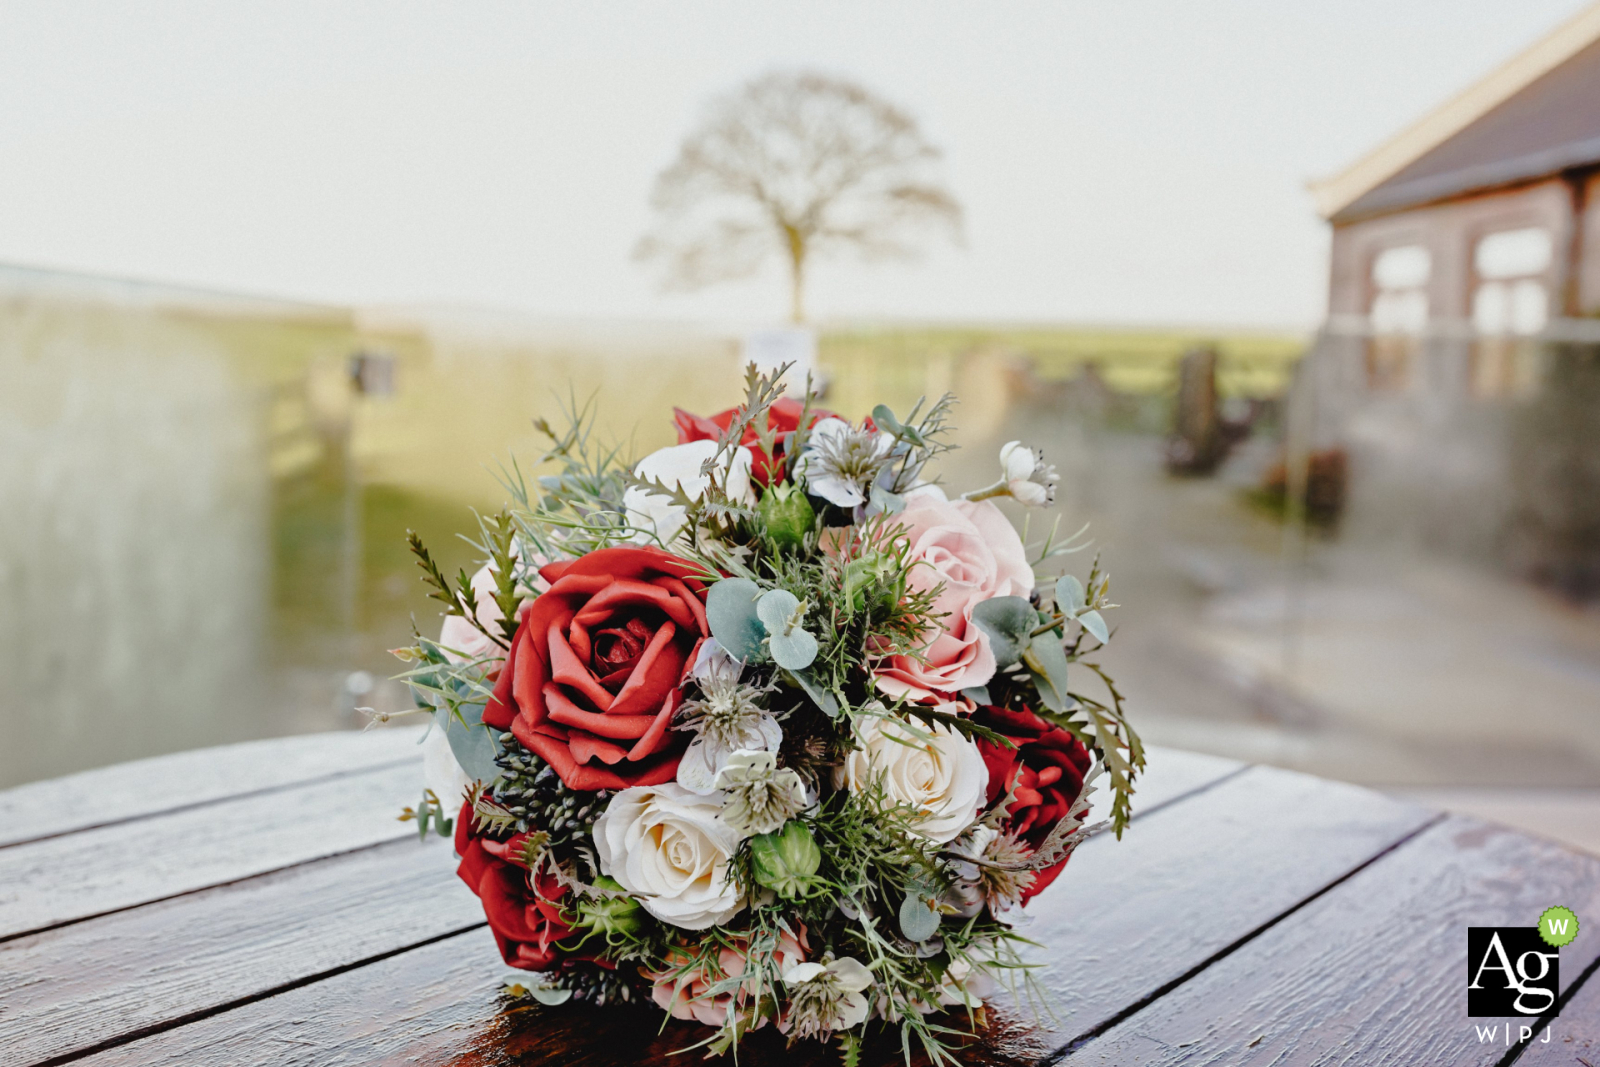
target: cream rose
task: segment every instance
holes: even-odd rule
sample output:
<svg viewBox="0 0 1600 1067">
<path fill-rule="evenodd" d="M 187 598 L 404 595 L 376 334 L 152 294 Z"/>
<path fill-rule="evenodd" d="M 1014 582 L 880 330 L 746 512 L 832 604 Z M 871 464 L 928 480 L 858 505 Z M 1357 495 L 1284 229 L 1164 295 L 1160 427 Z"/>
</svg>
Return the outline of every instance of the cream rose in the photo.
<svg viewBox="0 0 1600 1067">
<path fill-rule="evenodd" d="M 918 723 L 914 729 L 928 735 L 926 740 L 918 737 L 911 726 L 896 720 L 871 717 L 860 720 L 855 731 L 858 747 L 847 756 L 844 766 L 846 787 L 854 794 L 879 779 L 889 801 L 908 805 L 921 814 L 915 830 L 935 843 L 946 843 L 958 837 L 971 825 L 986 797 L 989 771 L 976 744 L 946 726 Z"/>
<path fill-rule="evenodd" d="M 1035 581 L 1021 541 L 1012 525 L 991 501 L 943 501 L 928 493 L 917 493 L 896 520 L 906 528 L 911 558 L 916 564 L 910 571 L 909 584 L 923 592 L 943 585 L 933 611 L 945 613 L 936 636 L 925 649 L 923 663 L 910 656 L 891 657 L 877 668 L 877 687 L 888 696 L 919 702 L 940 701 L 941 695 L 989 683 L 997 667 L 985 633 L 970 619 L 973 606 L 987 599 L 1005 596 L 1029 597 Z"/>
<path fill-rule="evenodd" d="M 727 922 L 745 906 L 726 868 L 742 837 L 722 820 L 720 799 L 696 795 L 676 783 L 626 788 L 615 795 L 592 830 L 601 870 L 641 899 L 643 907 L 662 921 L 686 929 L 700 930 Z"/>
<path fill-rule="evenodd" d="M 635 474 L 671 488 L 679 488 L 692 500 L 699 500 L 710 486 L 710 476 L 701 473 L 702 465 L 717 453 L 717 441 L 700 440 L 657 450 L 635 465 Z M 664 544 L 668 544 L 681 532 L 686 520 L 686 509 L 668 497 L 636 485 L 625 491 L 623 501 L 629 524 L 642 531 L 633 537 L 639 543 L 651 542 L 650 531 Z M 755 497 L 751 483 L 752 451 L 747 447 L 737 447 L 726 473 L 725 491 L 730 498 L 745 503 L 754 503 Z"/>
</svg>

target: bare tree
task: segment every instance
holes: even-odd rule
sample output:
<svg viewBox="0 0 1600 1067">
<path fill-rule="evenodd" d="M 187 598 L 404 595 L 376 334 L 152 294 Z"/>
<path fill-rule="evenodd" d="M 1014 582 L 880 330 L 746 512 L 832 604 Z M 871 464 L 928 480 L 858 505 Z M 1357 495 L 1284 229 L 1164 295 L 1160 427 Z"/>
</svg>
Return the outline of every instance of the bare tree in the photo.
<svg viewBox="0 0 1600 1067">
<path fill-rule="evenodd" d="M 792 319 L 803 321 L 803 284 L 813 255 L 848 251 L 868 259 L 913 257 L 921 250 L 916 240 L 932 228 L 958 238 L 962 209 L 933 173 L 940 155 L 910 115 L 852 82 L 813 73 L 770 73 L 713 102 L 703 123 L 684 140 L 677 159 L 658 176 L 651 201 L 658 217 L 657 228 L 638 243 L 637 258 L 664 260 L 666 287 L 686 290 L 752 275 L 773 252 L 785 258 L 790 270 Z"/>
</svg>

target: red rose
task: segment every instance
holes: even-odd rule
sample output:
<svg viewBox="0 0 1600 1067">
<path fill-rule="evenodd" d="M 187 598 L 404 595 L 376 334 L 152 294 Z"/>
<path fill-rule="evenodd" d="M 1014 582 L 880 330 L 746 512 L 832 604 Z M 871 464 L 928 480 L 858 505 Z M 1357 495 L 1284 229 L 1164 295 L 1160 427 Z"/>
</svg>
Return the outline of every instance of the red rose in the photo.
<svg viewBox="0 0 1600 1067">
<path fill-rule="evenodd" d="M 990 705 L 976 709 L 972 720 L 1011 739 L 1017 747 L 1010 749 L 983 739 L 976 741 L 989 771 L 987 804 L 993 805 L 1014 782 L 1015 790 L 1005 830 L 1037 847 L 1066 815 L 1081 792 L 1091 759 L 1082 743 L 1065 730 L 1050 724 L 1027 709 L 1015 710 Z M 1022 897 L 1023 903 L 1047 887 L 1065 866 L 1066 860 L 1040 871 Z"/>
<path fill-rule="evenodd" d="M 752 480 L 763 487 L 771 483 L 773 472 L 784 465 L 787 436 L 798 428 L 804 408 L 802 403 L 788 397 L 782 397 L 770 405 L 767 414 L 768 427 L 779 435 L 775 442 L 776 456 L 768 456 L 758 446 L 758 434 L 755 425 L 747 427 L 739 444 L 753 448 Z M 674 420 L 677 426 L 680 444 L 701 440 L 719 440 L 741 409 L 736 406 L 709 417 L 698 416 L 674 407 Z M 812 425 L 821 419 L 834 416 L 832 412 L 813 408 L 809 420 Z"/>
<path fill-rule="evenodd" d="M 510 729 L 520 742 L 547 762 L 569 788 L 587 791 L 664 783 L 674 778 L 685 738 L 669 729 L 680 698 L 680 683 L 701 641 L 710 634 L 704 609 L 705 585 L 694 577 L 696 566 L 654 547 L 616 547 L 544 566 L 539 574 L 552 585 L 523 609 L 521 622 L 482 720 L 497 730 Z"/>
<path fill-rule="evenodd" d="M 545 970 L 558 959 L 555 944 L 573 932 L 563 920 L 558 902 L 567 888 L 545 873 L 538 878 L 536 891 L 530 882 L 528 869 L 523 863 L 521 850 L 527 834 L 520 834 L 503 843 L 478 836 L 471 830 L 473 819 L 471 804 L 464 804 L 456 822 L 455 847 L 461 858 L 457 873 L 479 899 L 506 964 L 527 970 Z"/>
</svg>

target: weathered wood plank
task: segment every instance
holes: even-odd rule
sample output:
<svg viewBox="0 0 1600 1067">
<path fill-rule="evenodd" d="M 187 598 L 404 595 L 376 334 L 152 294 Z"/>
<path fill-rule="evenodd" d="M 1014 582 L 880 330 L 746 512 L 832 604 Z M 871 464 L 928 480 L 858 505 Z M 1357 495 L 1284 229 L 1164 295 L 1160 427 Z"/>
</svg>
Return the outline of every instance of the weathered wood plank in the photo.
<svg viewBox="0 0 1600 1067">
<path fill-rule="evenodd" d="M 1338 1062 L 1373 1067 L 1414 1067 L 1418 1064 L 1495 1065 L 1508 1050 L 1479 1040 L 1472 1024 L 1466 1013 L 1466 927 L 1533 924 L 1542 910 L 1558 900 L 1582 915 L 1600 914 L 1600 860 L 1473 820 L 1452 817 L 1429 829 L 1072 1054 L 1068 1064 L 1235 1065 Z M 1562 982 L 1572 982 L 1600 952 L 1600 931 L 1590 926 L 1562 954 Z"/>
<path fill-rule="evenodd" d="M 482 924 L 483 914 L 476 897 L 456 878 L 449 842 L 433 836 L 425 843 L 398 841 L 0 944 L 0 1046 L 7 1064 L 38 1064 L 279 989 L 285 985 Z"/>
<path fill-rule="evenodd" d="M 1236 760 L 1162 747 L 1151 747 L 1146 750 L 1147 766 L 1136 783 L 1132 809 L 1135 818 L 1148 814 L 1245 769 L 1248 765 Z M 1103 777 L 1090 816 L 1092 822 L 1109 816 L 1110 790 Z"/>
<path fill-rule="evenodd" d="M 421 727 L 393 727 L 364 732 L 340 731 L 221 746 L 129 762 L 0 791 L 0 848 L 86 828 L 128 821 L 187 806 L 409 760 L 420 761 Z"/>
<path fill-rule="evenodd" d="M 652 1006 L 609 1005 L 603 1008 L 507 1004 L 497 993 L 505 971 L 486 930 L 476 930 L 216 1016 L 129 1043 L 77 1061 L 87 1067 L 157 1067 L 216 1063 L 239 1067 L 338 1067 L 384 1063 L 429 1065 L 451 1063 L 484 1067 L 593 1065 L 597 1067 L 679 1067 L 702 1062 L 700 1051 L 672 1054 L 705 1038 L 704 1027 L 665 1018 Z M 751 1067 L 838 1067 L 839 1048 L 805 1041 L 788 1049 L 782 1036 L 769 1028 L 745 1036 L 739 1051 L 739 1063 Z M 972 1047 L 961 1059 L 971 1064 L 1014 1065 L 1000 1041 Z M 871 1067 L 904 1064 L 898 1044 L 875 1044 L 861 1060 Z"/>
<path fill-rule="evenodd" d="M 1081 846 L 1062 878 L 1029 907 L 1036 918 L 1020 932 L 1048 947 L 1039 957 L 1053 965 L 1039 977 L 1050 1012 L 1034 1039 L 1040 1055 L 1066 1044 L 1166 985 L 1434 818 L 1431 813 L 1360 788 L 1271 768 L 1256 767 L 1135 822 L 1120 843 L 1104 834 Z"/>
<path fill-rule="evenodd" d="M 654 1010 L 598 1013 L 575 1007 L 549 1011 L 521 1007 L 502 1016 L 495 992 L 504 970 L 487 936 L 456 938 L 173 1030 L 94 1057 L 93 1063 L 160 1062 L 215 1058 L 228 1062 L 364 1062 L 385 1057 L 428 1060 L 466 1054 L 485 1062 L 680 1063 L 666 1054 L 704 1036 L 692 1027 L 676 1024 L 657 1037 L 661 1017 Z M 1241 768 L 1237 762 L 1155 749 L 1138 810 L 1149 811 L 1184 798 Z M 1012 1063 L 1012 1053 L 1026 1053 L 1028 1031 L 1013 1019 L 1001 1018 L 984 1045 L 970 1049 L 967 1060 Z M 741 1051 L 741 1062 L 834 1063 L 836 1050 L 788 1053 L 769 1037 L 757 1040 Z M 92 935 L 95 927 L 157 910 L 158 905 L 46 936 Z M 176 919 L 205 896 L 228 901 L 237 886 L 187 898 L 171 912 Z M 375 1006 L 360 1008 L 358 999 L 370 988 L 388 989 Z M 295 1049 L 309 1048 L 303 1061 L 285 1047 L 291 1031 Z M 898 1048 L 886 1048 L 880 1057 L 885 1063 L 899 1060 Z M 447 873 L 454 867 L 430 848 L 438 867 Z M 182 988 L 197 991 L 195 976 L 185 976 Z M 221 978 L 228 973 L 208 964 L 207 971 Z M 280 874 L 283 888 L 296 883 Z M 374 852 L 407 848 L 401 843 Z M 270 936 L 270 922 L 258 936 Z M 466 896 L 473 915 L 477 902 Z"/>
<path fill-rule="evenodd" d="M 1600 1067 L 1600 973 L 1590 973 L 1569 1002 L 1562 1007 L 1560 1017 L 1549 1023 L 1549 1041 L 1545 1042 L 1546 1031 L 1542 1026 L 1515 1062 L 1516 1067 Z M 1565 978 L 1565 950 L 1563 950 L 1563 974 Z"/>
<path fill-rule="evenodd" d="M 415 831 L 395 818 L 404 804 L 415 801 L 419 785 L 419 766 L 408 762 L 273 792 L 240 797 L 117 826 L 104 827 L 0 849 L 0 939 L 160 899 L 402 837 Z"/>
<path fill-rule="evenodd" d="M 426 850 L 404 841 L 334 860 L 311 864 L 0 945 L 0 973 L 26 977 L 0 981 L 0 1002 L 8 1005 L 0 1021 L 0 1044 L 27 1063 L 42 1061 L 176 1019 L 427 938 L 481 918 L 477 902 L 453 876 L 453 863 L 436 838 Z M 1140 792 L 1141 811 L 1155 809 L 1241 768 L 1236 762 L 1166 750 L 1153 750 L 1148 778 Z M 414 878 L 414 893 L 400 892 Z"/>
</svg>

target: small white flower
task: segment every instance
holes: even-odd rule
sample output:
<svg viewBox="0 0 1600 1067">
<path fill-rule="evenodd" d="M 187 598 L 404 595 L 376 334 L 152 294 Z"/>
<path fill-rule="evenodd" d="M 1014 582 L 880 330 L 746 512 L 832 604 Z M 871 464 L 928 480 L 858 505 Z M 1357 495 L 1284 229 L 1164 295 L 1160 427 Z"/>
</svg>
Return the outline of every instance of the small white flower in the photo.
<svg viewBox="0 0 1600 1067">
<path fill-rule="evenodd" d="M 748 836 L 774 832 L 809 805 L 803 782 L 793 769 L 777 769 L 775 752 L 740 750 L 730 754 L 715 779 L 715 787 L 723 792 L 723 819 L 731 827 Z"/>
<path fill-rule="evenodd" d="M 853 957 L 843 957 L 826 962 L 806 962 L 791 967 L 781 974 L 790 996 L 789 1022 L 794 1038 L 817 1037 L 858 1026 L 867 1018 L 869 1003 L 864 993 L 873 984 L 870 970 Z"/>
<path fill-rule="evenodd" d="M 1054 466 L 1044 463 L 1042 451 L 1025 448 L 1020 441 L 1011 441 L 1001 448 L 999 458 L 1003 471 L 1003 481 L 1012 496 L 1027 507 L 1045 507 L 1053 502 L 1058 475 Z"/>
<path fill-rule="evenodd" d="M 631 787 L 615 794 L 592 830 L 600 869 L 640 899 L 643 908 L 662 921 L 681 928 L 699 930 L 726 923 L 746 905 L 728 874 L 728 863 L 739 845 L 740 835 L 722 820 L 718 799 L 698 796 L 674 783 Z"/>
<path fill-rule="evenodd" d="M 842 419 L 828 418 L 820 421 L 811 429 L 806 446 L 796 465 L 796 473 L 805 480 L 807 491 L 843 508 L 852 508 L 867 502 L 869 487 L 890 460 L 894 439 L 890 434 L 852 427 Z"/>
<path fill-rule="evenodd" d="M 784 739 L 781 727 L 772 713 L 757 703 L 761 691 L 739 682 L 737 669 L 707 663 L 706 678 L 700 681 L 701 696 L 684 702 L 678 710 L 676 729 L 696 731 L 697 735 L 687 748 L 679 764 L 677 778 L 680 785 L 699 795 L 708 795 L 716 790 L 715 780 L 731 755 L 740 750 L 776 752 Z M 727 663 L 737 667 L 738 662 L 724 653 Z"/>
<path fill-rule="evenodd" d="M 636 475 L 670 488 L 680 488 L 690 500 L 699 501 L 710 486 L 711 476 L 701 473 L 702 465 L 715 455 L 718 447 L 716 441 L 702 440 L 660 449 L 639 461 L 634 470 Z M 663 543 L 670 543 L 681 532 L 686 520 L 686 508 L 669 497 L 635 485 L 625 491 L 623 501 L 629 524 L 641 530 L 632 540 L 642 544 L 650 541 L 649 530 Z M 732 461 L 726 472 L 725 490 L 729 498 L 742 503 L 754 503 L 755 497 L 750 478 L 753 454 L 747 446 L 734 449 Z"/>
<path fill-rule="evenodd" d="M 708 637 L 702 641 L 690 670 L 689 678 L 699 684 L 703 685 L 715 679 L 728 679 L 736 682 L 742 674 L 743 663 L 734 657 L 713 637 Z"/>
<path fill-rule="evenodd" d="M 968 829 L 987 795 L 988 769 L 975 743 L 942 724 L 917 723 L 915 729 L 927 738 L 917 736 L 909 724 L 872 715 L 859 720 L 856 731 L 857 748 L 844 760 L 845 779 L 851 792 L 860 792 L 878 780 L 890 802 L 909 806 L 919 813 L 916 831 L 936 844 L 952 841 Z"/>
</svg>

